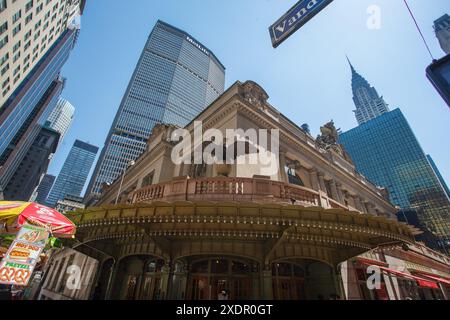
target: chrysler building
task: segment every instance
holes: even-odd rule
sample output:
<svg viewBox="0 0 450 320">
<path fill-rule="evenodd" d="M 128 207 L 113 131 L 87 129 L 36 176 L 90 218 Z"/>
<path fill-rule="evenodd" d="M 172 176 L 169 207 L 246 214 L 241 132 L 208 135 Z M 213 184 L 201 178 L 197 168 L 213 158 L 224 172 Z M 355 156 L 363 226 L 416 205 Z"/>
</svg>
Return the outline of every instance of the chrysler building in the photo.
<svg viewBox="0 0 450 320">
<path fill-rule="evenodd" d="M 355 69 L 348 59 L 351 68 L 352 74 L 352 83 L 353 99 L 356 106 L 356 110 L 354 110 L 358 124 L 360 125 L 373 119 L 381 115 L 390 111 L 387 104 L 384 100 L 382 96 L 380 97 L 375 88 L 370 85 L 361 75 L 357 73 Z"/>
</svg>

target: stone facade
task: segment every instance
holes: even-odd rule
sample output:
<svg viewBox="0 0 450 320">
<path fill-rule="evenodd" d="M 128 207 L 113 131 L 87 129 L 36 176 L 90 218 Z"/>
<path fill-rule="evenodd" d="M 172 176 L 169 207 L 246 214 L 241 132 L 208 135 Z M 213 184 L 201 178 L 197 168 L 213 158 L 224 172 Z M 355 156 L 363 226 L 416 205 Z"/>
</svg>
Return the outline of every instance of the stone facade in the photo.
<svg viewBox="0 0 450 320">
<path fill-rule="evenodd" d="M 146 151 L 127 172 L 110 186 L 105 187 L 97 207 L 75 212 L 68 215 L 78 226 L 77 240 L 71 243 L 72 248 L 101 261 L 97 280 L 101 299 L 191 299 L 195 300 L 214 299 L 225 289 L 230 299 L 325 299 L 338 296 L 348 299 L 396 299 L 395 286 L 387 286 L 385 281 L 380 290 L 364 295 L 359 269 L 368 277 L 365 267 L 372 264 L 384 266 L 383 273 L 389 278 L 399 276 L 388 256 L 397 257 L 402 263 L 420 261 L 422 266 L 431 265 L 442 280 L 450 279 L 449 259 L 433 252 L 411 253 L 421 247 L 413 238 L 421 231 L 396 220 L 395 209 L 386 197 L 386 193 L 358 174 L 342 146 L 338 145 L 334 123 L 329 123 L 322 128 L 322 135 L 316 139 L 291 122 L 267 102 L 268 94 L 256 83 L 249 81 L 245 83 L 237 82 L 185 128 L 195 137 L 196 121 L 201 121 L 203 133 L 213 128 L 225 134 L 227 129 L 279 129 L 279 154 L 275 157 L 278 170 L 269 175 L 265 163 L 247 164 L 177 164 L 172 161 L 172 152 L 177 144 L 170 139 L 179 133 L 176 126 L 162 125 L 155 127 Z M 411 285 L 437 285 L 438 280 L 410 275 Z M 241 156 L 246 159 L 262 149 L 253 150 L 250 145 Z M 193 149 L 210 145 L 193 138 Z M 188 158 L 195 158 L 195 154 L 182 154 Z"/>
</svg>

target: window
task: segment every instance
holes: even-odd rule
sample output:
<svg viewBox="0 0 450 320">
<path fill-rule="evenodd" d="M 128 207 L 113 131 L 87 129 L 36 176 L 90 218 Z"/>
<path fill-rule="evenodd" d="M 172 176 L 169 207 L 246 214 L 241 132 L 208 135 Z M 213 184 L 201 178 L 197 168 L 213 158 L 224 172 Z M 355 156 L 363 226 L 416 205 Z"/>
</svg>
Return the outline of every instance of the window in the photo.
<svg viewBox="0 0 450 320">
<path fill-rule="evenodd" d="M 0 35 L 4 33 L 4 32 L 8 30 L 8 26 L 7 22 L 5 22 L 1 25 L 0 26 Z"/>
<path fill-rule="evenodd" d="M 19 66 L 14 70 L 13 75 L 16 76 L 20 71 L 20 66 Z"/>
<path fill-rule="evenodd" d="M 36 14 L 38 14 L 42 11 L 43 7 L 43 6 L 42 2 L 36 9 Z"/>
<path fill-rule="evenodd" d="M 10 86 L 8 86 L 3 92 L 2 94 L 4 98 L 9 91 L 10 89 Z"/>
<path fill-rule="evenodd" d="M 19 32 L 21 31 L 21 24 L 19 23 L 13 30 L 13 36 L 14 36 Z"/>
<path fill-rule="evenodd" d="M 153 184 L 154 171 L 152 172 L 146 176 L 144 178 L 142 183 L 142 187 L 145 187 Z"/>
<path fill-rule="evenodd" d="M 30 31 L 27 32 L 24 37 L 24 41 L 27 41 L 30 37 L 32 33 L 31 29 Z"/>
<path fill-rule="evenodd" d="M 32 13 L 28 15 L 25 19 L 25 24 L 28 24 L 32 19 L 33 14 Z"/>
<path fill-rule="evenodd" d="M 21 51 L 17 52 L 18 53 L 14 55 L 13 59 L 13 63 L 14 63 L 19 59 L 21 54 L 20 52 Z"/>
<path fill-rule="evenodd" d="M 37 30 L 41 25 L 41 20 L 39 20 L 35 25 L 35 30 Z"/>
<path fill-rule="evenodd" d="M 300 177 L 296 174 L 295 169 L 289 168 L 287 165 L 285 169 L 288 177 L 289 183 L 292 184 L 299 186 L 304 186 L 304 184 Z"/>
<path fill-rule="evenodd" d="M 3 83 L 2 85 L 2 89 L 3 89 L 9 84 L 10 80 L 9 76 Z"/>
<path fill-rule="evenodd" d="M 0 0 L 0 12 L 4 11 L 7 7 L 7 5 L 6 0 Z"/>
<path fill-rule="evenodd" d="M 4 66 L 3 65 L 9 58 L 9 53 L 6 53 L 0 60 L 0 66 Z"/>
<path fill-rule="evenodd" d="M 17 22 L 21 17 L 21 10 L 18 11 L 18 12 L 13 15 L 12 20 L 13 23 Z"/>
<path fill-rule="evenodd" d="M 13 47 L 13 52 L 15 52 L 20 48 L 21 44 L 21 43 L 19 40 Z"/>
<path fill-rule="evenodd" d="M 0 39 L 0 49 L 4 47 L 8 42 L 8 36 L 6 36 L 2 39 Z"/>
<path fill-rule="evenodd" d="M 25 12 L 27 12 L 32 9 L 33 5 L 33 0 L 31 0 L 26 4 L 25 8 Z"/>
</svg>

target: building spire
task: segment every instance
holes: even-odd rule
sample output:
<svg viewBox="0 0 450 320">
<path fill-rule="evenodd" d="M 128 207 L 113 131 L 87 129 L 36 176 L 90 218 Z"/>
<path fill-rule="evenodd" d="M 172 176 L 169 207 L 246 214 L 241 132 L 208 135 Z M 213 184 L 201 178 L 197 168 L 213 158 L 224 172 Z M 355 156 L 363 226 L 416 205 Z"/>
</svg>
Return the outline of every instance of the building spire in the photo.
<svg viewBox="0 0 450 320">
<path fill-rule="evenodd" d="M 383 97 L 380 97 L 375 88 L 371 86 L 367 80 L 356 71 L 348 56 L 346 55 L 347 60 L 351 68 L 352 74 L 352 83 L 353 99 L 356 107 L 355 114 L 357 120 L 360 125 L 385 113 L 389 111 L 388 105 L 384 101 Z"/>
<path fill-rule="evenodd" d="M 350 60 L 347 54 L 346 56 L 347 60 L 351 68 L 352 72 L 353 73 L 357 73 Z"/>
</svg>

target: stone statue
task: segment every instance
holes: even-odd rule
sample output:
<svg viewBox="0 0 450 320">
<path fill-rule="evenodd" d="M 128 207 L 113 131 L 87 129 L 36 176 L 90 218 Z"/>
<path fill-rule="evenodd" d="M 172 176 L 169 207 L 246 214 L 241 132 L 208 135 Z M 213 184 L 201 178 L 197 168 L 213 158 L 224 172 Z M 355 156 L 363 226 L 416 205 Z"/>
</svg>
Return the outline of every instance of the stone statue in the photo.
<svg viewBox="0 0 450 320">
<path fill-rule="evenodd" d="M 341 144 L 338 143 L 339 139 L 339 135 L 340 129 L 336 129 L 333 119 L 329 122 L 320 128 L 322 134 L 318 136 L 316 140 L 316 144 L 321 150 L 328 151 L 333 150 L 341 156 L 348 162 L 353 163 L 349 155 Z"/>
<path fill-rule="evenodd" d="M 258 107 L 264 107 L 266 104 L 269 97 L 267 94 L 259 85 L 252 81 L 248 81 L 244 83 L 243 88 L 243 98 L 249 103 Z"/>
<path fill-rule="evenodd" d="M 318 136 L 316 140 L 317 144 L 322 148 L 326 150 L 329 150 L 332 146 L 337 144 L 338 142 L 339 136 L 338 131 L 335 126 L 333 120 L 321 127 L 321 135 Z"/>
</svg>

